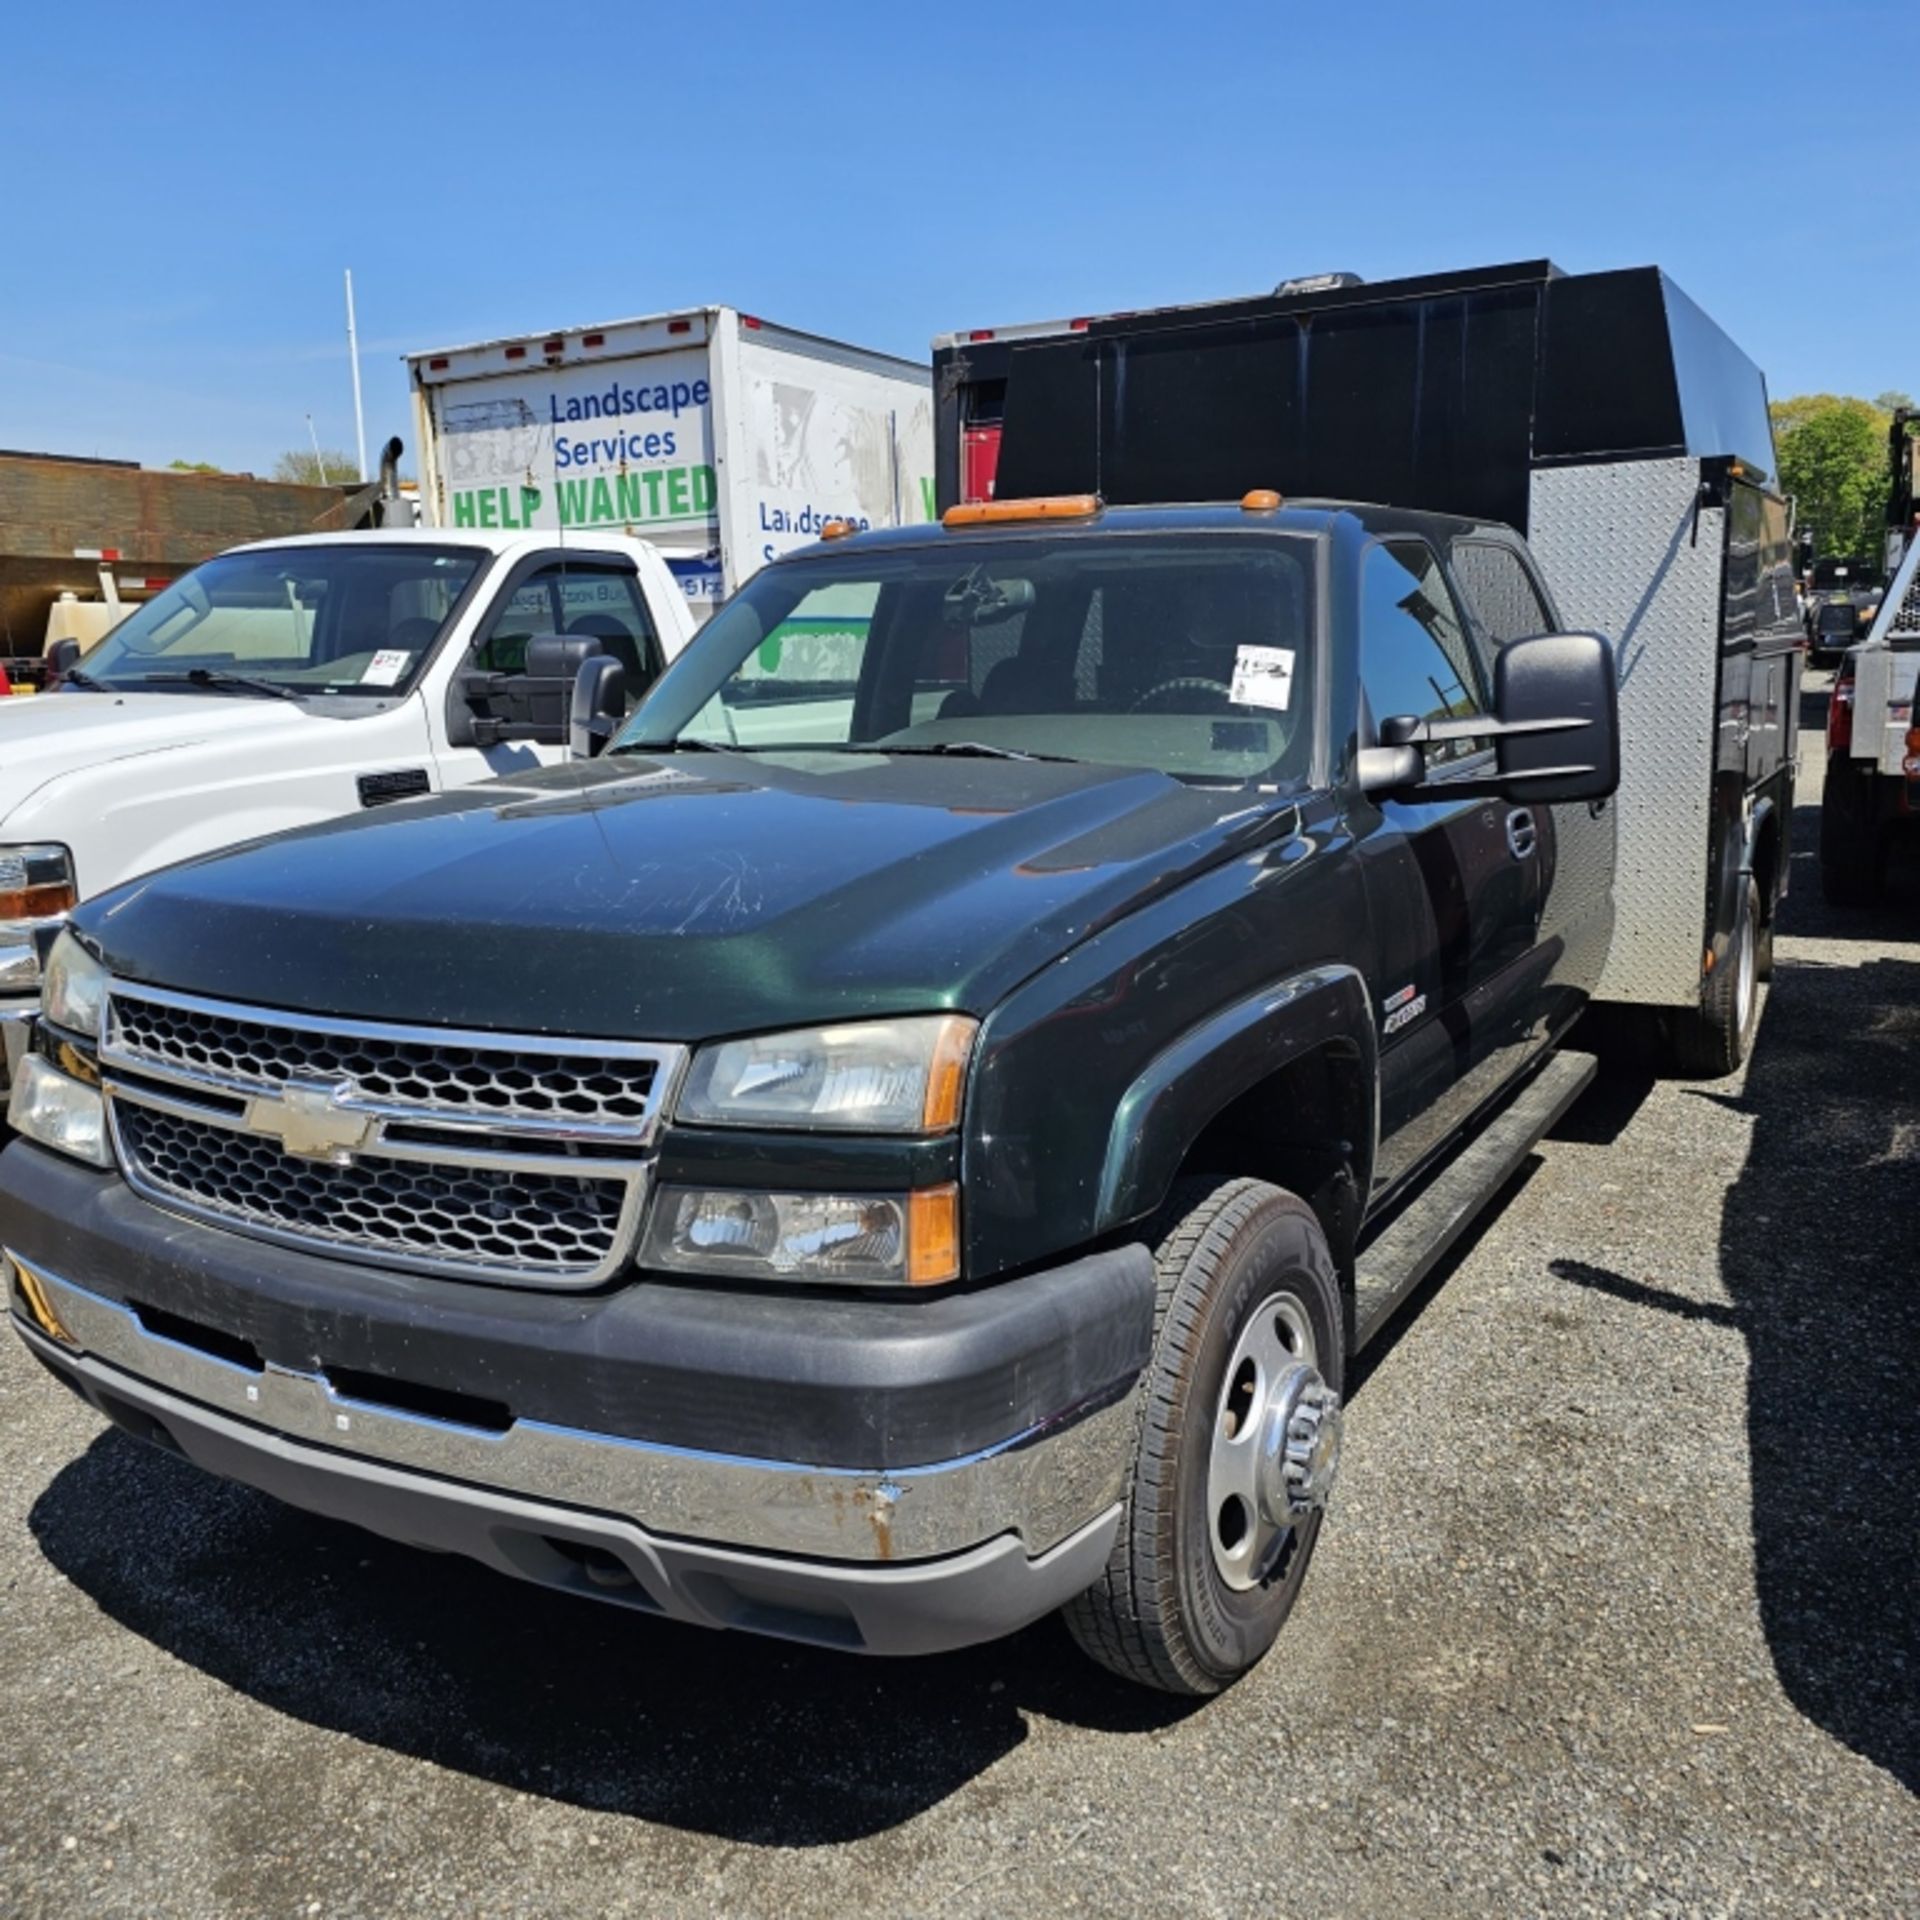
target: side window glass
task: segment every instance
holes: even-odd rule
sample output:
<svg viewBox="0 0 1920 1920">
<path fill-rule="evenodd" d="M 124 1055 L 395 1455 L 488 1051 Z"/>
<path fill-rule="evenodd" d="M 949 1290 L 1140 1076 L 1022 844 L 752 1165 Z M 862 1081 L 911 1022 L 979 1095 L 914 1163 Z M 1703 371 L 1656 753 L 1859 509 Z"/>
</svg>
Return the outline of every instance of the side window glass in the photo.
<svg viewBox="0 0 1920 1920">
<path fill-rule="evenodd" d="M 1486 707 L 1478 685 L 1478 671 L 1455 606 L 1430 548 L 1416 541 L 1371 547 L 1362 566 L 1361 678 L 1376 723 L 1391 716 L 1410 714 L 1427 721 L 1485 713 Z M 1429 749 L 1428 762 L 1436 766 L 1471 755 L 1479 746 L 1469 739 Z"/>
<path fill-rule="evenodd" d="M 476 645 L 473 663 L 483 671 L 510 674 L 524 672 L 527 642 L 534 634 L 555 632 L 598 636 L 604 651 L 620 661 L 625 670 L 629 708 L 660 670 L 659 648 L 636 580 L 629 570 L 602 565 L 556 562 L 537 570 L 520 583 Z"/>
<path fill-rule="evenodd" d="M 598 637 L 604 651 L 623 665 L 629 712 L 656 676 L 662 662 L 636 577 L 625 569 L 584 569 L 571 567 L 557 573 L 554 586 L 560 604 L 563 633 Z"/>
<path fill-rule="evenodd" d="M 475 665 L 487 672 L 516 673 L 524 672 L 527 641 L 536 633 L 556 631 L 552 586 L 557 570 L 548 567 L 528 576 L 512 594 L 475 646 Z"/>
<path fill-rule="evenodd" d="M 1491 541 L 1460 541 L 1452 546 L 1453 571 L 1470 607 L 1489 639 L 1499 648 L 1513 640 L 1550 631 L 1552 622 L 1536 585 L 1517 553 L 1510 548 Z"/>
</svg>

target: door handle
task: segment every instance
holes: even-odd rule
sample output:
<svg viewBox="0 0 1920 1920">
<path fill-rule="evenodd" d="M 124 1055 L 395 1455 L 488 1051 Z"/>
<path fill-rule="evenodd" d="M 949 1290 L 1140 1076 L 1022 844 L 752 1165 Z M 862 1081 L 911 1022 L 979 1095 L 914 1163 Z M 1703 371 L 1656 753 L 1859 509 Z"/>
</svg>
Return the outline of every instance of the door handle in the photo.
<svg viewBox="0 0 1920 1920">
<path fill-rule="evenodd" d="M 1538 829 L 1531 809 L 1517 808 L 1508 813 L 1505 824 L 1506 839 L 1510 852 L 1516 860 L 1525 860 L 1536 850 L 1538 836 Z"/>
</svg>

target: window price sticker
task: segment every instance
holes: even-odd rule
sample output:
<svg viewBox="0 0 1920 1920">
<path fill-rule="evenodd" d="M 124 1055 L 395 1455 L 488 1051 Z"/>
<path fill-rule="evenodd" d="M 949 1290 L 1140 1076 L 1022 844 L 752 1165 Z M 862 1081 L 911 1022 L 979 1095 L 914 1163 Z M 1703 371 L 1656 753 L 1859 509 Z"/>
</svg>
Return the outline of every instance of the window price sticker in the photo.
<svg viewBox="0 0 1920 1920">
<path fill-rule="evenodd" d="M 395 686 L 404 677 L 412 657 L 410 650 L 385 649 L 376 651 L 362 674 L 361 684 L 376 686 Z"/>
<path fill-rule="evenodd" d="M 1288 710 L 1296 655 L 1293 649 L 1260 646 L 1241 646 L 1237 651 L 1230 692 L 1232 704 L 1282 711 Z"/>
</svg>

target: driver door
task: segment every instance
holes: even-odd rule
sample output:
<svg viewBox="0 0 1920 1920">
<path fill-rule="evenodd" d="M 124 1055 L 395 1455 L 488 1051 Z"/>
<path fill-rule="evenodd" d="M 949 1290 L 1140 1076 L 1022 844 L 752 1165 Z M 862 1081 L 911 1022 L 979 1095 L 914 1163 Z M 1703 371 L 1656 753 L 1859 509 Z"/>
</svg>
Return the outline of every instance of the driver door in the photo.
<svg viewBox="0 0 1920 1920">
<path fill-rule="evenodd" d="M 1525 1036 L 1551 818 L 1547 808 L 1517 808 L 1497 798 L 1448 795 L 1448 786 L 1486 779 L 1495 767 L 1490 745 L 1468 739 L 1428 750 L 1428 788 L 1416 799 L 1362 800 L 1364 873 L 1376 949 L 1375 1013 L 1380 1035 L 1381 1109 L 1377 1183 L 1391 1184 L 1417 1168 L 1501 1088 Z M 1490 712 L 1483 666 L 1434 552 L 1421 540 L 1396 540 L 1373 545 L 1362 559 L 1361 680 L 1370 724 L 1399 713 L 1435 720 Z"/>
</svg>

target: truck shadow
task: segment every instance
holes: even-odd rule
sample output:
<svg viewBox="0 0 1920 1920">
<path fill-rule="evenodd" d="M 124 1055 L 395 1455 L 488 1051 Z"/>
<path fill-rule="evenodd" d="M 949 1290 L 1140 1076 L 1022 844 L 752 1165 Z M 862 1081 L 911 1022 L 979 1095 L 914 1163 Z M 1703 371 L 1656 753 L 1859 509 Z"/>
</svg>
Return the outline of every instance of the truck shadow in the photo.
<svg viewBox="0 0 1920 1920">
<path fill-rule="evenodd" d="M 1851 969 L 1782 962 L 1742 1092 L 1692 1091 L 1753 1117 L 1751 1151 L 1723 1206 L 1719 1265 L 1728 1303 L 1695 1300 L 1574 1259 L 1553 1264 L 1559 1277 L 1658 1312 L 1735 1327 L 1749 1344 L 1748 1426 L 1755 1580 L 1762 1626 L 1781 1685 L 1803 1715 L 1913 1789 L 1920 1789 L 1920 1694 L 1913 1662 L 1920 1645 L 1920 1595 L 1912 1559 L 1913 1516 L 1920 1506 L 1920 1288 L 1920 1100 L 1911 1069 L 1920 1052 L 1920 963 L 1882 958 Z"/>
<path fill-rule="evenodd" d="M 1052 1620 L 998 1644 L 933 1659 L 886 1662 L 673 1625 L 520 1584 L 455 1558 L 433 1556 L 285 1507 L 109 1429 L 54 1479 L 31 1509 L 30 1525 L 46 1558 L 115 1621 L 210 1677 L 294 1719 L 520 1791 L 760 1846 L 807 1847 L 845 1842 L 896 1826 L 949 1796 L 1022 1744 L 1029 1712 L 1124 1735 L 1163 1729 L 1195 1705 L 1132 1689 L 1091 1667 Z"/>
</svg>

